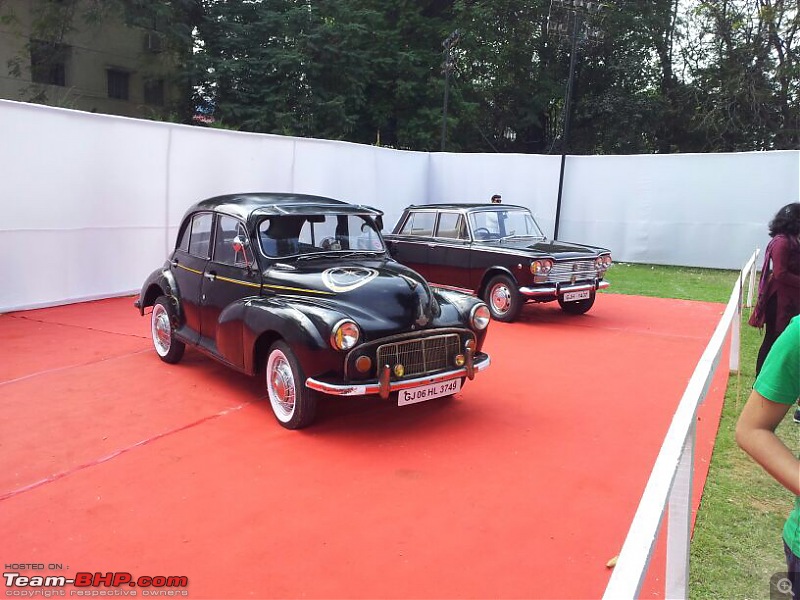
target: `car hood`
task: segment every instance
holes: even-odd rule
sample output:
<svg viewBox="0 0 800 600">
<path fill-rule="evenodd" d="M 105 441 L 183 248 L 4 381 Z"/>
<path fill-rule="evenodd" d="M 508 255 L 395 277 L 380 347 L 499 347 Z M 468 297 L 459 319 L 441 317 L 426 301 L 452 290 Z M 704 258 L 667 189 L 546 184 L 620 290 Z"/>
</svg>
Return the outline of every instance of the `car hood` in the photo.
<svg viewBox="0 0 800 600">
<path fill-rule="evenodd" d="M 334 255 L 330 258 L 319 258 L 272 266 L 264 272 L 264 289 L 289 297 L 294 301 L 342 313 L 352 318 L 364 329 L 379 332 L 419 329 L 432 325 L 441 313 L 441 307 L 429 284 L 415 271 L 393 260 L 385 258 L 363 258 L 342 260 Z"/>
<path fill-rule="evenodd" d="M 526 251 L 537 254 L 544 254 L 559 259 L 577 259 L 597 256 L 609 252 L 608 249 L 558 240 L 542 239 L 531 240 L 531 238 L 509 238 L 501 240 L 482 243 L 488 248 L 499 248 Z"/>
</svg>

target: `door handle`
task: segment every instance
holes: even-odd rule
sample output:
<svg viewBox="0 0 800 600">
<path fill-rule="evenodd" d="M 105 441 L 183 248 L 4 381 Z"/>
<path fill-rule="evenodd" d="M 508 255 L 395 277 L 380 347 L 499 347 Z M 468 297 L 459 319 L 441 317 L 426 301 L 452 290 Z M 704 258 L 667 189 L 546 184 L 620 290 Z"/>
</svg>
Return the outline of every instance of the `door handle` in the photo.
<svg viewBox="0 0 800 600">
<path fill-rule="evenodd" d="M 204 273 L 204 277 L 205 277 L 211 281 L 214 281 L 216 278 L 216 273 L 212 271 L 213 272 L 206 272 Z"/>
</svg>

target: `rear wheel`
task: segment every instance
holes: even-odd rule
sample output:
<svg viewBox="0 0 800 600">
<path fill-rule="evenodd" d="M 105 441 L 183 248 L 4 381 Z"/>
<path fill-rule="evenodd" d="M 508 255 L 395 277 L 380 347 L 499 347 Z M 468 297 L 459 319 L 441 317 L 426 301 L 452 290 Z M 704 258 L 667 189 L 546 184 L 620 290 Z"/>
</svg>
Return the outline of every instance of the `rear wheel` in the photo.
<svg viewBox="0 0 800 600">
<path fill-rule="evenodd" d="M 174 332 L 174 325 L 176 321 L 176 313 L 170 299 L 166 296 L 160 296 L 155 301 L 151 315 L 151 333 L 154 347 L 161 360 L 170 364 L 174 364 L 180 361 L 185 351 L 185 344 L 176 338 Z"/>
<path fill-rule="evenodd" d="M 561 297 L 558 298 L 558 302 L 563 311 L 569 314 L 578 315 L 584 314 L 592 307 L 595 300 L 595 292 L 593 291 L 588 299 L 567 302 L 563 301 Z"/>
<path fill-rule="evenodd" d="M 282 341 L 276 341 L 271 347 L 268 354 L 265 371 L 267 391 L 273 412 L 279 423 L 287 429 L 298 429 L 308 426 L 313 420 L 315 415 L 318 396 L 316 391 L 310 389 L 305 386 L 305 376 L 295 356 L 287 344 Z"/>
<path fill-rule="evenodd" d="M 484 299 L 490 310 L 492 317 L 499 321 L 509 322 L 515 320 L 519 315 L 523 302 L 522 298 L 514 281 L 509 277 L 505 275 L 497 275 L 490 280 L 484 292 Z"/>
</svg>

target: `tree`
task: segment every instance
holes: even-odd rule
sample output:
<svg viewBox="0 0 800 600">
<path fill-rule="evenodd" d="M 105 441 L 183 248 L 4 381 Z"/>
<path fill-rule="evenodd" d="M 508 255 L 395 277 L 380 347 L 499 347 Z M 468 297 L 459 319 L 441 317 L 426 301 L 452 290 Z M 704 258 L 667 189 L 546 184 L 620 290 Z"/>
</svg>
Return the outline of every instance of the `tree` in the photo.
<svg viewBox="0 0 800 600">
<path fill-rule="evenodd" d="M 690 73 L 698 89 L 694 125 L 706 133 L 707 142 L 702 149 L 708 151 L 731 151 L 797 148 L 800 143 L 800 79 L 797 35 L 800 18 L 798 6 L 779 0 L 719 0 L 701 2 L 689 14 L 695 35 L 683 54 Z"/>
<path fill-rule="evenodd" d="M 223 124 L 247 130 L 355 141 L 430 150 L 435 139 L 439 87 L 433 78 L 438 58 L 435 48 L 441 38 L 441 14 L 447 11 L 448 2 L 416 2 L 401 0 L 388 6 L 379 0 L 349 0 L 329 1 L 275 0 L 267 3 L 207 2 L 205 22 L 197 29 L 201 45 L 198 75 Z"/>
<path fill-rule="evenodd" d="M 216 117 L 228 125 L 245 130 L 346 140 L 356 130 L 367 101 L 365 90 L 374 77 L 372 42 L 378 16 L 369 9 L 360 9 L 347 2 L 308 2 L 292 0 L 275 0 L 267 3 L 207 2 L 205 18 L 199 27 L 198 80 L 215 108 Z"/>
</svg>

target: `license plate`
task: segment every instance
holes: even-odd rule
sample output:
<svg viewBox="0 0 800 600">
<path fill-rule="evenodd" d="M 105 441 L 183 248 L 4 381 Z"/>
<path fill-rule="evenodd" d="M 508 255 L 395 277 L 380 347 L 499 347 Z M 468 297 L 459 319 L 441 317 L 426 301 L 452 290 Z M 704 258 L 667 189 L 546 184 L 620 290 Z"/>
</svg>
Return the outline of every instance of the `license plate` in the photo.
<svg viewBox="0 0 800 600">
<path fill-rule="evenodd" d="M 421 402 L 459 392 L 461 388 L 461 379 L 455 379 L 449 381 L 421 386 L 413 388 L 398 391 L 398 407 Z"/>
<path fill-rule="evenodd" d="M 568 292 L 563 295 L 563 301 L 567 302 L 572 301 L 581 300 L 590 298 L 590 290 L 584 290 L 582 291 Z"/>
</svg>

